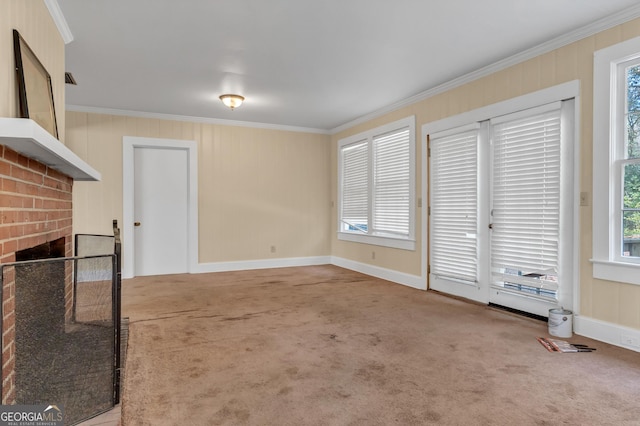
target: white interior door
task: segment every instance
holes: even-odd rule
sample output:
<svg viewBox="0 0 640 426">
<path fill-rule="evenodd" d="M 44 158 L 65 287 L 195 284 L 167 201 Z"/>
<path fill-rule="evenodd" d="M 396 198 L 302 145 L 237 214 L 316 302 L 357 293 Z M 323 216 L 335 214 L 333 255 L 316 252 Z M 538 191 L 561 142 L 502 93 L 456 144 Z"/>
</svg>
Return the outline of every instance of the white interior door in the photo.
<svg viewBox="0 0 640 426">
<path fill-rule="evenodd" d="M 123 257 L 122 272 L 123 278 L 131 278 L 137 275 L 151 275 L 190 272 L 197 272 L 198 265 L 198 146 L 196 141 L 126 136 L 123 139 L 123 206 L 122 241 Z M 141 226 L 133 226 L 138 221 Z"/>
<path fill-rule="evenodd" d="M 135 275 L 155 275 L 185 273 L 189 271 L 188 258 L 188 225 L 189 167 L 187 150 L 155 147 L 135 147 L 134 152 L 134 225 Z"/>
</svg>

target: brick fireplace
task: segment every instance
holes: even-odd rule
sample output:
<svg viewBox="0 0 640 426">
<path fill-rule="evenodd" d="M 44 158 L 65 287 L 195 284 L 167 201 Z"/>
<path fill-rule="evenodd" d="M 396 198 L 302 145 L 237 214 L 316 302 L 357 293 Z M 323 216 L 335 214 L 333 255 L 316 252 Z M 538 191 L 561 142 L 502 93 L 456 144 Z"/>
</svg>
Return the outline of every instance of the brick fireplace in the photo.
<svg viewBox="0 0 640 426">
<path fill-rule="evenodd" d="M 0 207 L 2 211 L 0 218 L 0 262 L 7 263 L 16 261 L 16 252 L 54 241 L 63 238 L 65 246 L 64 250 L 65 256 L 72 256 L 72 194 L 73 182 L 72 178 L 37 161 L 20 154 L 6 146 L 0 146 Z M 8 274 L 5 278 L 2 303 L 3 321 L 2 337 L 3 341 L 2 364 L 3 379 L 2 388 L 2 404 L 9 404 L 15 402 L 15 276 Z"/>
<path fill-rule="evenodd" d="M 16 252 L 61 240 L 65 257 L 72 256 L 72 192 L 74 179 L 93 181 L 100 179 L 100 174 L 34 122 L 28 119 L 0 118 L 0 263 L 4 264 L 16 261 Z M 2 290 L 2 404 L 15 403 L 15 352 L 16 308 L 15 273 L 10 271 L 4 275 Z M 70 310 L 72 299 L 72 286 L 65 286 L 65 296 Z"/>
</svg>

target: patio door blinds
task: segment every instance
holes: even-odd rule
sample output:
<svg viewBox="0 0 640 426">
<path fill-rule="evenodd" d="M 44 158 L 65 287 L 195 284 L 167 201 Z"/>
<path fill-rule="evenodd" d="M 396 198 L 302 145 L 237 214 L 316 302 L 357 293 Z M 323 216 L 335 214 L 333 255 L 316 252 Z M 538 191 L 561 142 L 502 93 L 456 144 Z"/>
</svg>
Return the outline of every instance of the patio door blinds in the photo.
<svg viewBox="0 0 640 426">
<path fill-rule="evenodd" d="M 439 133 L 430 136 L 430 179 L 431 197 L 430 258 L 431 273 L 439 278 L 451 279 L 474 285 L 477 281 L 477 225 L 478 151 L 479 125 L 475 124 Z"/>
<path fill-rule="evenodd" d="M 369 195 L 368 181 L 369 177 L 368 164 L 368 141 L 364 140 L 345 147 L 342 152 L 343 169 L 342 196 L 342 220 L 341 229 L 346 230 L 367 233 L 368 229 Z"/>
<path fill-rule="evenodd" d="M 555 298 L 557 290 L 560 215 L 561 117 L 561 102 L 548 105 L 491 120 L 493 155 L 492 203 L 491 218 L 491 285 L 544 298 Z"/>
</svg>

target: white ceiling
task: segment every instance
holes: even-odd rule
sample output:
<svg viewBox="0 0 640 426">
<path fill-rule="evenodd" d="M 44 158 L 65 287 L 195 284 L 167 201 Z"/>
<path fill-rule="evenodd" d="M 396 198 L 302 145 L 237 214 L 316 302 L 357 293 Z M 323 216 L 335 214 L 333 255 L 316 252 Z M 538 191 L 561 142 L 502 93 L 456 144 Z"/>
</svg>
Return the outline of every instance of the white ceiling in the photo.
<svg viewBox="0 0 640 426">
<path fill-rule="evenodd" d="M 70 109 L 139 112 L 290 126 L 330 131 L 364 116 L 369 116 L 452 80 L 530 49 L 581 34 L 640 15 L 637 0 L 336 0 L 57 0 L 75 40 L 66 46 L 66 69 L 74 75 L 79 86 L 67 86 L 66 101 Z M 245 104 L 234 111 L 227 109 L 217 98 L 228 91 L 246 96 Z"/>
</svg>

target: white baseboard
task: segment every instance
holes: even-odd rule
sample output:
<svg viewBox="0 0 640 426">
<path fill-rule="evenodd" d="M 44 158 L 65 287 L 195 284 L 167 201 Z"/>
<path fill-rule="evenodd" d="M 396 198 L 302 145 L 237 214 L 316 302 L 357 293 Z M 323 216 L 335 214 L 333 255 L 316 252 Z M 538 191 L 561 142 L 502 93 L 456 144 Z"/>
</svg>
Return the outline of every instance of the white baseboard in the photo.
<svg viewBox="0 0 640 426">
<path fill-rule="evenodd" d="M 247 270 L 276 268 L 302 266 L 322 265 L 331 263 L 331 256 L 317 256 L 315 257 L 281 258 L 275 259 L 267 259 L 223 262 L 207 263 L 199 263 L 196 268 L 192 273 L 200 273 L 221 272 Z"/>
<path fill-rule="evenodd" d="M 579 315 L 574 317 L 574 333 L 597 340 L 634 351 L 640 352 L 640 330 L 627 327 Z"/>
<path fill-rule="evenodd" d="M 358 272 L 378 278 L 390 281 L 417 289 L 426 290 L 426 279 L 422 279 L 420 276 L 408 274 L 392 270 L 337 257 L 331 256 L 331 264 Z"/>
<path fill-rule="evenodd" d="M 192 273 L 204 273 L 248 270 L 316 265 L 331 264 L 382 279 L 419 289 L 426 290 L 426 281 L 419 276 L 404 273 L 388 269 L 357 262 L 342 258 L 330 256 L 319 256 L 315 257 L 286 258 L 239 261 L 204 263 L 200 263 Z"/>
</svg>

